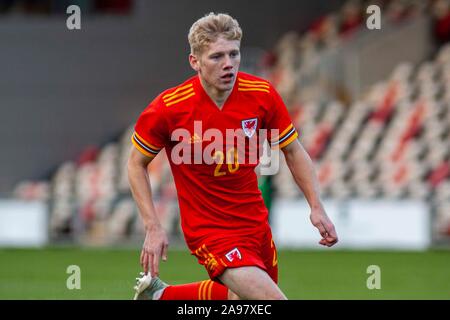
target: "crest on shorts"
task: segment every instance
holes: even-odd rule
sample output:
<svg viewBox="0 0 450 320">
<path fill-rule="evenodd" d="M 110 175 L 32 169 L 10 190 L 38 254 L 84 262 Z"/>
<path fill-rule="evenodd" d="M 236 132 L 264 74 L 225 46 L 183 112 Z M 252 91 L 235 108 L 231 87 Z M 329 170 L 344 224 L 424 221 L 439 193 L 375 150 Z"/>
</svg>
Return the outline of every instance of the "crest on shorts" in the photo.
<svg viewBox="0 0 450 320">
<path fill-rule="evenodd" d="M 237 259 L 241 260 L 242 258 L 240 251 L 237 249 L 239 248 L 235 248 L 233 249 L 225 255 L 227 259 L 231 262 L 232 262 L 236 259 Z"/>
<path fill-rule="evenodd" d="M 253 136 L 256 131 L 258 120 L 257 118 L 251 118 L 253 119 L 242 120 L 242 122 L 241 122 L 243 130 L 246 136 L 250 138 Z"/>
</svg>

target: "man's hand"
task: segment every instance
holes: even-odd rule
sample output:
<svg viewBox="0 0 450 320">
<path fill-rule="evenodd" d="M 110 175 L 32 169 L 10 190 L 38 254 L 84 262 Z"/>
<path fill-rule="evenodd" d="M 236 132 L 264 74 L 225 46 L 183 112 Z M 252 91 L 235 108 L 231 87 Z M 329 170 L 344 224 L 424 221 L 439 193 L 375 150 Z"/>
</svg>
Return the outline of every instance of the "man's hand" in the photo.
<svg viewBox="0 0 450 320">
<path fill-rule="evenodd" d="M 147 274 L 150 265 L 150 272 L 152 277 L 159 275 L 159 262 L 161 257 L 163 261 L 167 261 L 167 253 L 169 242 L 165 231 L 161 226 L 158 226 L 147 229 L 146 236 L 140 258 L 140 262 L 145 274 Z"/>
<path fill-rule="evenodd" d="M 287 164 L 297 184 L 302 191 L 311 207 L 311 213 L 310 218 L 313 225 L 318 228 L 322 238 L 319 242 L 319 244 L 330 247 L 334 245 L 338 240 L 336 232 L 333 224 L 328 217 L 319 200 L 319 183 L 314 171 L 313 162 L 306 151 L 298 140 L 297 139 L 282 149 L 284 153 Z"/>
<path fill-rule="evenodd" d="M 311 211 L 310 219 L 312 223 L 319 231 L 322 237 L 322 238 L 319 242 L 319 244 L 330 247 L 338 242 L 338 238 L 335 229 L 334 225 L 328 217 L 322 206 L 317 208 L 313 208 Z"/>
</svg>

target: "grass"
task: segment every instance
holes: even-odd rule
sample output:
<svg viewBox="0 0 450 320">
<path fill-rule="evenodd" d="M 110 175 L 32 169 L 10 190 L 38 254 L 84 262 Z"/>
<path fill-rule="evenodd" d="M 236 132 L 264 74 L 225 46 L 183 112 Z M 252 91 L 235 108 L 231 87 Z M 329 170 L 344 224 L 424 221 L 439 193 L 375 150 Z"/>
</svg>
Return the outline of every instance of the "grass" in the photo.
<svg viewBox="0 0 450 320">
<path fill-rule="evenodd" d="M 295 251 L 281 250 L 279 254 L 279 271 L 280 287 L 290 299 L 450 299 L 450 251 L 405 252 L 399 251 L 386 252 L 376 251 Z M 0 299 L 130 299 L 133 294 L 134 279 L 140 271 L 138 250 L 84 249 L 68 247 L 64 248 L 30 249 L 0 249 Z M 199 281 L 207 278 L 206 272 L 187 251 L 174 251 L 169 252 L 169 261 L 161 264 L 161 278 L 168 283 L 177 284 Z M 369 290 L 365 284 L 370 275 L 366 272 L 368 265 L 378 265 L 381 270 L 381 289 Z M 72 275 L 66 272 L 69 265 L 78 265 L 81 270 L 81 290 L 69 290 L 66 286 L 67 279 Z"/>
</svg>

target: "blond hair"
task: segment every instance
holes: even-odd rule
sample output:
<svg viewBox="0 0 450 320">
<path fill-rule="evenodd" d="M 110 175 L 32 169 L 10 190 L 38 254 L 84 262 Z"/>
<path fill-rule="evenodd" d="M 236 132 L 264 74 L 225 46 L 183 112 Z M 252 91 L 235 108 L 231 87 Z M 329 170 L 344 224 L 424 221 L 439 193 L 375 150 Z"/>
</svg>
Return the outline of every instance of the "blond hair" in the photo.
<svg viewBox="0 0 450 320">
<path fill-rule="evenodd" d="M 215 14 L 212 12 L 197 20 L 191 27 L 188 36 L 188 38 L 192 54 L 197 54 L 201 52 L 204 47 L 213 42 L 214 42 L 221 36 L 228 40 L 236 40 L 241 41 L 242 35 L 242 31 L 236 19 L 232 18 L 230 15 L 221 13 Z"/>
</svg>

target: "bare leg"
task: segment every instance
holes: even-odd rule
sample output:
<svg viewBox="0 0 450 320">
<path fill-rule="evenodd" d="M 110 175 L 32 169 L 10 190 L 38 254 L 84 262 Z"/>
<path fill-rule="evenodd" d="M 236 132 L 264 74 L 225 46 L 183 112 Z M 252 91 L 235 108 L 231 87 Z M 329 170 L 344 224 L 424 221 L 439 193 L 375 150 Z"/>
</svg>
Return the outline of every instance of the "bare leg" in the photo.
<svg viewBox="0 0 450 320">
<path fill-rule="evenodd" d="M 224 273 L 219 277 L 223 284 L 225 284 L 229 289 L 228 297 L 230 298 L 230 292 L 232 293 L 231 298 L 238 298 L 254 300 L 286 300 L 286 297 L 276 284 L 265 271 L 257 267 L 251 266 L 245 266 L 247 267 L 230 268 L 226 269 Z"/>
<path fill-rule="evenodd" d="M 241 298 L 236 294 L 229 289 L 228 290 L 228 300 L 241 300 Z"/>
</svg>

